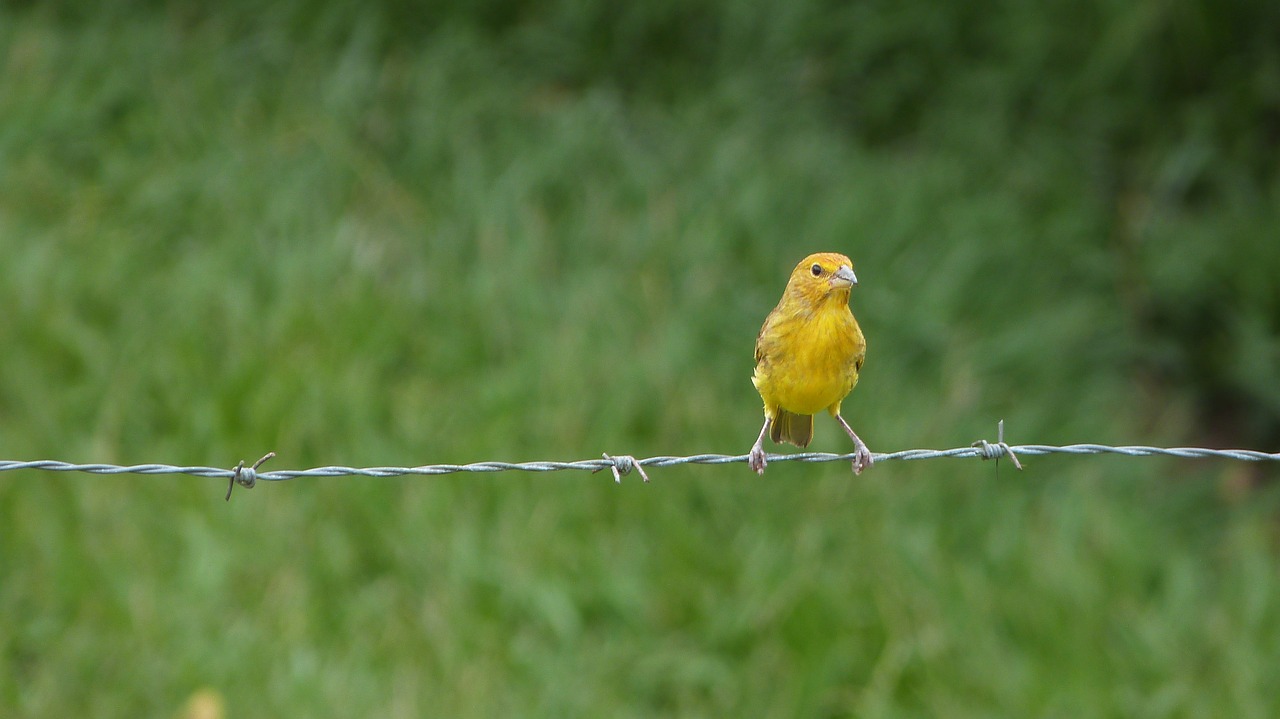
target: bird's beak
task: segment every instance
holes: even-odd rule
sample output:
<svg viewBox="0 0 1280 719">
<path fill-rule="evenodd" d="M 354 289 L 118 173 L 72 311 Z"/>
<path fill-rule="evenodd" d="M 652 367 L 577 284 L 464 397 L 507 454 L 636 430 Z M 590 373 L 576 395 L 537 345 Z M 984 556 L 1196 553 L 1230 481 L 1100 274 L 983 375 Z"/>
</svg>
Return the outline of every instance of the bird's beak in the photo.
<svg viewBox="0 0 1280 719">
<path fill-rule="evenodd" d="M 833 287 L 840 288 L 852 287 L 858 285 L 858 280 L 851 267 L 847 265 L 841 265 L 832 275 L 830 282 Z"/>
</svg>

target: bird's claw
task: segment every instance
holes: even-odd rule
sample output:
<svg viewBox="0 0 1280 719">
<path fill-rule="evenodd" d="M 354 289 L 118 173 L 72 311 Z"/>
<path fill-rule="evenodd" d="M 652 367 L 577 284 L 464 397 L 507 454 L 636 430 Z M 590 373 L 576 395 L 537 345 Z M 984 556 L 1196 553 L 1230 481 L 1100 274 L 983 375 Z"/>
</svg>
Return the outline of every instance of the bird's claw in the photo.
<svg viewBox="0 0 1280 719">
<path fill-rule="evenodd" d="M 870 467 L 873 463 L 874 459 L 868 448 L 864 445 L 860 445 L 855 450 L 855 456 L 852 462 L 852 468 L 855 475 L 860 475 L 861 471 Z"/>
<path fill-rule="evenodd" d="M 748 461 L 749 467 L 759 475 L 763 475 L 767 462 L 766 456 L 762 447 L 757 446 L 752 448 L 748 456 Z"/>
</svg>

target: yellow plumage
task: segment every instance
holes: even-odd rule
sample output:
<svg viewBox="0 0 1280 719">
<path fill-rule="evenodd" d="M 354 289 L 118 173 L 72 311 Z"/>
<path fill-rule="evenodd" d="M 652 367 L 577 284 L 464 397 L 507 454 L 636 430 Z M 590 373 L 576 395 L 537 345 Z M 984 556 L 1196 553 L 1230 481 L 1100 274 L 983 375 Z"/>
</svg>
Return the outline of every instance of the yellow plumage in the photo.
<svg viewBox="0 0 1280 719">
<path fill-rule="evenodd" d="M 851 288 L 858 283 L 849 258 L 837 253 L 818 253 L 805 258 L 796 267 L 776 308 L 767 316 L 756 342 L 754 383 L 764 403 L 765 423 L 749 458 L 751 467 L 762 474 L 766 463 L 762 444 L 766 432 L 774 442 L 788 442 L 804 448 L 812 441 L 813 415 L 825 409 L 836 418 L 855 443 L 854 472 L 872 464 L 871 454 L 841 416 L 841 402 L 856 385 L 866 352 L 865 338 L 848 305 Z"/>
</svg>

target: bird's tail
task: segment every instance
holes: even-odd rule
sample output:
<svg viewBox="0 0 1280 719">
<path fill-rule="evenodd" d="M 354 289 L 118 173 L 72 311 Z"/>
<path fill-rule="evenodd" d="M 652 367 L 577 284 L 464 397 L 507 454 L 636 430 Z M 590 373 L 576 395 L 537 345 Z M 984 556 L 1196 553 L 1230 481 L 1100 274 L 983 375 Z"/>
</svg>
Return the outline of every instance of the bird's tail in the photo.
<svg viewBox="0 0 1280 719">
<path fill-rule="evenodd" d="M 772 423 L 770 432 L 771 438 L 775 443 L 788 442 L 800 448 L 807 447 L 812 440 L 814 419 L 812 415 L 801 415 L 778 409 L 777 414 Z"/>
</svg>

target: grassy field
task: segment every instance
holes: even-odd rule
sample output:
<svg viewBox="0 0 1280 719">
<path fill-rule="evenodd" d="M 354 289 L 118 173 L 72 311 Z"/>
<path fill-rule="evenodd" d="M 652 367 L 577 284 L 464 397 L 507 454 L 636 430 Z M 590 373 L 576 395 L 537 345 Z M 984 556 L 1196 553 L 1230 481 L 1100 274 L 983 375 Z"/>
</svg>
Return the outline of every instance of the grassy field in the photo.
<svg viewBox="0 0 1280 719">
<path fill-rule="evenodd" d="M 270 9 L 122 3 L 104 8 L 0 6 L 0 458 L 229 466 L 275 449 L 270 469 L 747 451 L 759 427 L 759 401 L 749 381 L 754 336 L 795 262 L 813 250 L 850 254 L 862 281 L 852 300 L 870 343 L 867 367 L 844 413 L 874 451 L 969 445 L 1005 418 L 1010 442 L 1204 444 L 1280 450 L 1280 195 L 1273 167 L 1280 59 L 1239 17 L 1199 25 L 1178 14 L 1007 18 L 1009 29 L 869 2 L 829 18 L 821 2 L 758 15 L 714 1 L 623 10 L 555 3 L 540 12 L 499 1 L 441 9 L 423 25 L 405 8 L 281 3 Z M 186 477 L 0 473 L 0 715 L 38 717 L 213 716 L 382 717 L 452 716 L 1269 717 L 1280 713 L 1280 582 L 1275 469 L 1206 461 L 1051 457 L 1027 459 L 1025 472 L 968 459 L 883 464 L 855 479 L 845 464 L 776 464 L 760 479 L 742 465 L 652 469 L 652 483 L 575 473 L 310 480 L 266 484 L 222 502 L 223 482 Z M 814 450 L 848 451 L 835 423 L 819 418 Z M 1195 63 L 1219 52 L 1222 33 L 1254 62 Z M 953 26 L 1007 38 L 992 58 Z"/>
</svg>

